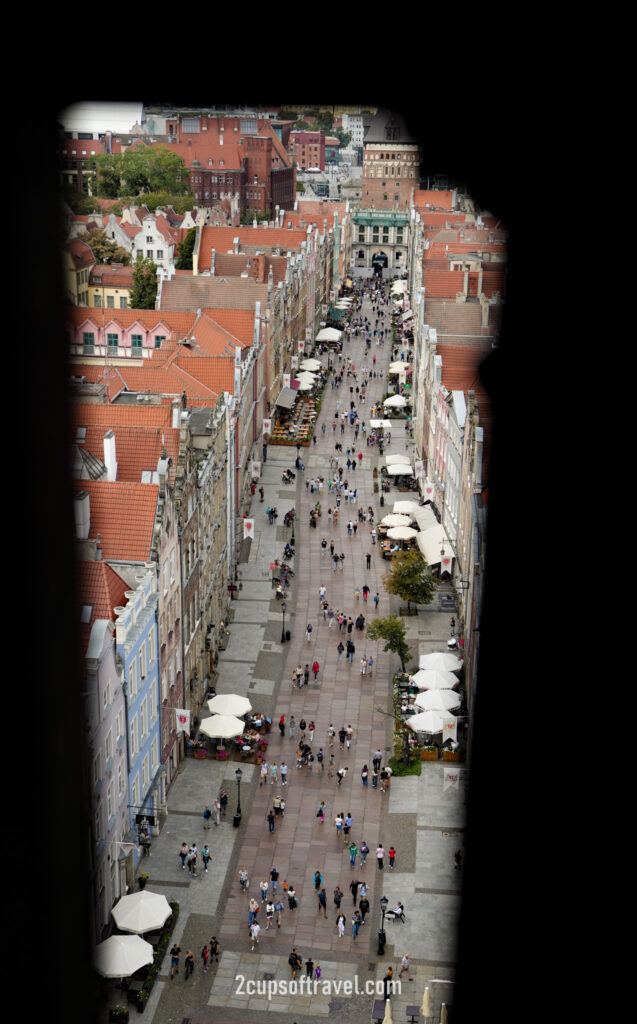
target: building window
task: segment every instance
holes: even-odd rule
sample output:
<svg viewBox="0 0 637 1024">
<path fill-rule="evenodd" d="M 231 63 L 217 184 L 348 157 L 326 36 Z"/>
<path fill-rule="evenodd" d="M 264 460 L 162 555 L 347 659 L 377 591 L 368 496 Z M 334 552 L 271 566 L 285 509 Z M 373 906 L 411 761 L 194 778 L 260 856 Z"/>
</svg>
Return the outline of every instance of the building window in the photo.
<svg viewBox="0 0 637 1024">
<path fill-rule="evenodd" d="M 153 250 L 148 249 L 146 254 L 148 259 L 153 259 Z"/>
<path fill-rule="evenodd" d="M 146 676 L 146 650 L 145 645 L 142 645 L 139 655 L 139 660 L 140 676 L 143 681 Z"/>
<path fill-rule="evenodd" d="M 86 352 L 91 353 L 94 347 L 94 334 L 90 332 L 84 332 L 83 335 L 83 347 Z"/>
<path fill-rule="evenodd" d="M 131 756 L 134 757 L 138 754 L 138 719 L 136 714 L 132 720 L 130 730 L 130 744 Z"/>
<path fill-rule="evenodd" d="M 121 296 L 120 299 L 120 308 L 123 309 L 128 308 L 128 300 L 126 296 Z"/>
<path fill-rule="evenodd" d="M 108 308 L 114 308 L 115 304 L 115 297 L 112 295 L 108 295 L 106 298 Z"/>
<path fill-rule="evenodd" d="M 93 784 L 96 785 L 98 784 L 102 777 L 102 756 L 100 750 L 94 760 L 93 771 Z"/>
<path fill-rule="evenodd" d="M 132 335 L 131 340 L 132 348 L 139 350 L 142 348 L 142 342 L 143 340 L 141 335 Z"/>
<path fill-rule="evenodd" d="M 359 243 L 364 243 L 365 241 L 365 228 L 363 227 L 359 227 L 358 239 Z"/>
<path fill-rule="evenodd" d="M 165 339 L 165 336 L 155 336 L 154 341 L 154 346 L 156 349 L 161 348 L 162 343 Z"/>
<path fill-rule="evenodd" d="M 116 354 L 118 348 L 119 340 L 119 334 L 109 333 L 107 335 L 107 341 L 108 349 L 110 354 Z"/>
<path fill-rule="evenodd" d="M 94 307 L 99 308 L 101 308 L 102 303 L 101 294 L 97 292 L 94 296 Z"/>
<path fill-rule="evenodd" d="M 163 259 L 164 255 L 163 250 L 159 249 L 158 248 L 156 255 L 157 259 Z M 208 193 L 206 191 L 206 197 L 208 197 Z"/>
<path fill-rule="evenodd" d="M 113 746 L 112 729 L 110 729 L 105 741 L 105 760 L 107 764 L 113 755 Z"/>
<path fill-rule="evenodd" d="M 136 660 L 132 659 L 129 670 L 129 693 L 132 700 L 136 697 L 138 688 L 137 683 L 137 667 Z"/>
<path fill-rule="evenodd" d="M 139 258 L 143 258 L 143 250 L 141 249 L 137 249 L 137 257 Z"/>
<path fill-rule="evenodd" d="M 153 244 L 153 236 L 146 236 L 146 240 L 147 244 Z"/>
</svg>

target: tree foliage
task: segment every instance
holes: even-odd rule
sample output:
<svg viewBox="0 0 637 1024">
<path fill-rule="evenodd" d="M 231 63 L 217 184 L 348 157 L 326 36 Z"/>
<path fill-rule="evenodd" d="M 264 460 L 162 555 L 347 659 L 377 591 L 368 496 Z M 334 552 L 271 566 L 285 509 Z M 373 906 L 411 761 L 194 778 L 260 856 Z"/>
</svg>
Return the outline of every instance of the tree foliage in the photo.
<svg viewBox="0 0 637 1024">
<path fill-rule="evenodd" d="M 138 309 L 154 309 L 158 289 L 157 266 L 151 259 L 143 259 L 138 256 L 133 273 L 133 285 L 130 296 L 130 307 Z"/>
<path fill-rule="evenodd" d="M 334 119 L 334 115 L 328 111 L 322 111 L 317 114 L 314 120 L 314 130 L 319 130 L 323 129 L 327 132 L 332 130 Z"/>
<path fill-rule="evenodd" d="M 189 229 L 183 241 L 178 246 L 178 253 L 175 262 L 176 269 L 181 269 L 192 270 L 193 266 L 193 254 L 196 237 L 196 228 L 194 227 Z"/>
<path fill-rule="evenodd" d="M 106 262 L 113 263 L 121 263 L 125 265 L 129 265 L 131 261 L 130 253 L 123 247 L 118 245 L 107 236 L 106 232 L 99 229 L 94 228 L 77 234 L 78 239 L 90 246 L 95 256 L 98 263 L 102 264 Z"/>
<path fill-rule="evenodd" d="M 97 195 L 105 198 L 134 197 L 151 193 L 162 192 L 177 196 L 186 194 L 188 190 L 187 181 L 188 170 L 182 158 L 165 146 L 159 145 L 146 146 L 137 144 L 122 153 L 106 153 L 97 155 L 92 163 L 96 171 L 95 190 Z"/>
<path fill-rule="evenodd" d="M 399 617 L 393 614 L 388 617 L 376 620 L 368 626 L 367 633 L 368 638 L 373 640 L 380 639 L 385 641 L 384 651 L 391 651 L 399 656 L 401 664 L 401 669 L 404 673 L 407 662 L 412 659 L 406 639 L 406 632 L 405 625 Z"/>
<path fill-rule="evenodd" d="M 418 604 L 429 604 L 433 600 L 436 587 L 440 581 L 435 577 L 427 573 L 427 568 L 422 557 L 418 551 L 412 548 L 405 551 L 398 552 L 393 556 L 389 570 L 383 575 L 383 581 L 388 592 L 398 596 L 407 601 L 409 611 L 411 602 Z"/>
<path fill-rule="evenodd" d="M 330 134 L 338 138 L 340 142 L 342 150 L 346 148 L 351 140 L 353 133 L 345 131 L 342 127 L 338 127 L 331 130 Z"/>
</svg>

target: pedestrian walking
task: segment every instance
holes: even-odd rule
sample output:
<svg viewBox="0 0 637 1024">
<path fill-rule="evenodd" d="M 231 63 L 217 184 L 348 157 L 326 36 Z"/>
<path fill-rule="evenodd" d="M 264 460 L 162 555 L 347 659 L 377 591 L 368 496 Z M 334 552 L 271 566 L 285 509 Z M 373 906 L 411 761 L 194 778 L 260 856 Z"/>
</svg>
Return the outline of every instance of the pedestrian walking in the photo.
<svg viewBox="0 0 637 1024">
<path fill-rule="evenodd" d="M 217 826 L 220 824 L 221 816 L 221 805 L 218 798 L 214 800 L 213 809 L 213 817 L 215 825 Z"/>
<path fill-rule="evenodd" d="M 214 935 L 210 941 L 208 945 L 210 950 L 210 962 L 214 961 L 219 963 L 219 956 L 220 950 L 218 941 Z"/>
<path fill-rule="evenodd" d="M 378 867 L 379 871 L 383 869 L 385 852 L 382 844 L 379 844 L 376 851 L 376 855 Z"/>
<path fill-rule="evenodd" d="M 410 973 L 410 960 L 408 954 L 404 954 L 401 961 L 401 966 L 398 977 L 400 979 L 405 971 L 407 972 L 407 977 L 409 981 L 413 980 Z"/>
<path fill-rule="evenodd" d="M 226 814 L 227 806 L 229 798 L 227 792 L 224 790 L 222 790 L 219 796 L 219 800 L 221 811 L 221 817 L 225 818 Z"/>
<path fill-rule="evenodd" d="M 360 900 L 359 905 L 359 910 L 361 914 L 361 924 L 364 925 L 365 921 L 365 917 L 369 910 L 370 906 L 367 896 L 363 896 Z"/>
<path fill-rule="evenodd" d="M 287 891 L 288 901 L 288 906 L 290 910 L 295 910 L 298 905 L 296 897 L 296 892 L 291 884 Z"/>
<path fill-rule="evenodd" d="M 365 656 L 361 659 L 360 664 L 360 673 L 363 677 L 364 676 L 366 675 L 367 665 L 367 659 Z"/>
<path fill-rule="evenodd" d="M 335 825 L 337 838 L 340 838 L 342 835 L 343 826 L 344 822 L 343 816 L 339 813 L 335 816 Z"/>
<path fill-rule="evenodd" d="M 304 685 L 307 686 L 309 682 L 309 678 L 310 672 L 309 663 L 306 663 L 304 667 L 304 673 L 303 671 L 304 681 Z"/>
<path fill-rule="evenodd" d="M 318 768 L 319 773 L 322 773 L 324 769 L 324 759 L 325 755 L 322 746 L 317 753 L 316 757 Z"/>
<path fill-rule="evenodd" d="M 207 945 L 204 945 L 201 951 L 200 955 L 202 962 L 202 969 L 205 974 L 209 970 L 207 966 L 209 961 L 210 951 Z"/>
<path fill-rule="evenodd" d="M 289 732 L 290 738 L 293 738 L 295 734 L 295 730 L 296 724 L 293 714 L 290 718 L 289 727 Z"/>
<path fill-rule="evenodd" d="M 285 716 L 286 715 L 282 714 L 279 721 L 279 729 L 281 737 L 285 737 Z"/>
<path fill-rule="evenodd" d="M 172 947 L 169 954 L 171 958 L 170 977 L 172 980 L 175 973 L 179 973 L 179 966 L 181 950 L 181 947 L 175 942 Z"/>
<path fill-rule="evenodd" d="M 273 833 L 275 829 L 275 816 L 274 811 L 275 810 L 271 809 L 266 817 L 268 822 L 269 828 L 269 833 Z"/>
<path fill-rule="evenodd" d="M 366 860 L 369 853 L 369 847 L 364 840 L 361 844 L 359 852 L 360 856 L 360 865 L 361 867 L 365 865 Z"/>
<path fill-rule="evenodd" d="M 256 921 L 250 926 L 251 940 L 251 950 L 254 951 L 255 945 L 259 943 L 259 938 L 261 931 L 261 927 Z"/>
<path fill-rule="evenodd" d="M 191 950 L 187 950 L 185 958 L 184 967 L 184 980 L 187 980 L 190 975 L 194 970 L 194 955 Z"/>
<path fill-rule="evenodd" d="M 355 842 L 353 841 L 348 845 L 348 850 L 350 857 L 350 865 L 355 867 L 356 863 L 356 856 L 358 852 L 358 848 Z"/>
<path fill-rule="evenodd" d="M 326 900 L 326 891 L 323 887 L 319 893 L 318 891 L 317 898 L 317 904 L 318 902 L 317 912 L 320 917 L 322 911 L 324 916 L 327 919 Z"/>
<path fill-rule="evenodd" d="M 211 821 L 212 815 L 211 807 L 207 804 L 203 812 L 204 826 L 203 824 L 204 829 L 209 829 Z"/>
<path fill-rule="evenodd" d="M 313 883 L 318 894 L 319 889 L 320 889 L 323 882 L 323 877 L 319 869 L 316 869 L 313 879 Z"/>
<path fill-rule="evenodd" d="M 330 754 L 328 765 L 328 777 L 333 777 L 335 763 L 333 754 Z"/>
<path fill-rule="evenodd" d="M 368 779 L 369 773 L 367 764 L 365 764 L 361 770 L 361 777 L 363 786 L 368 786 Z"/>
<path fill-rule="evenodd" d="M 206 873 L 208 872 L 208 864 L 211 857 L 211 853 L 208 844 L 205 844 L 201 852 L 201 856 L 204 864 L 204 868 Z"/>
<path fill-rule="evenodd" d="M 281 778 L 281 785 L 286 787 L 287 783 L 287 778 L 288 768 L 286 763 L 282 762 L 280 766 Z"/>
<path fill-rule="evenodd" d="M 375 612 L 378 608 L 379 602 L 379 596 L 378 591 L 374 596 L 373 600 L 374 604 L 374 606 Z"/>
<path fill-rule="evenodd" d="M 179 856 L 181 860 L 181 865 L 184 870 L 186 866 L 186 859 L 188 854 L 189 848 L 187 844 L 183 842 L 180 847 L 179 852 Z"/>
<path fill-rule="evenodd" d="M 341 911 L 337 917 L 337 926 L 339 938 L 343 936 L 345 932 L 345 923 L 346 921 L 345 916 Z"/>
<path fill-rule="evenodd" d="M 251 897 L 249 905 L 249 919 L 248 923 L 250 927 L 253 924 L 257 917 L 259 910 L 259 905 L 255 899 Z"/>
<path fill-rule="evenodd" d="M 359 911 L 356 911 L 352 917 L 352 921 L 353 931 L 352 935 L 353 939 L 356 939 L 362 920 L 361 916 Z"/>
<path fill-rule="evenodd" d="M 241 889 L 242 891 L 247 893 L 248 889 L 249 881 L 247 870 L 243 867 L 239 872 L 239 878 Z"/>
<path fill-rule="evenodd" d="M 274 904 L 271 898 L 266 904 L 266 929 L 264 930 L 269 930 L 274 916 Z"/>
<path fill-rule="evenodd" d="M 277 927 L 280 928 L 281 926 L 281 914 L 284 909 L 284 904 L 279 897 L 274 903 L 274 908 L 276 916 Z"/>
<path fill-rule="evenodd" d="M 268 881 L 264 878 L 260 882 L 259 886 L 261 894 L 261 901 L 264 902 L 266 901 L 268 893 L 269 885 Z"/>
<path fill-rule="evenodd" d="M 389 869 L 393 871 L 395 860 L 396 852 L 392 844 L 388 851 L 388 861 Z"/>
<path fill-rule="evenodd" d="M 288 962 L 291 968 L 292 974 L 292 980 L 296 979 L 296 973 L 303 965 L 302 959 L 294 947 L 288 958 Z"/>
<path fill-rule="evenodd" d="M 350 723 L 346 731 L 346 747 L 348 750 L 350 749 L 353 736 L 353 729 Z"/>
<path fill-rule="evenodd" d="M 306 631 L 306 640 L 308 643 L 311 642 L 312 632 L 313 629 L 311 624 L 308 623 Z"/>
<path fill-rule="evenodd" d="M 312 666 L 312 670 L 314 677 L 315 681 L 317 679 L 320 667 L 318 662 L 319 661 L 315 660 Z"/>
<path fill-rule="evenodd" d="M 278 886 L 279 874 L 274 865 L 270 872 L 271 886 L 274 894 L 276 891 Z"/>
<path fill-rule="evenodd" d="M 189 873 L 192 877 L 197 877 L 196 870 L 196 865 L 197 851 L 196 846 L 191 846 L 189 850 L 186 860 L 187 865 Z"/>
<path fill-rule="evenodd" d="M 342 656 L 345 650 L 345 646 L 343 644 L 341 640 L 337 646 L 338 657 L 338 661 L 342 661 Z"/>
<path fill-rule="evenodd" d="M 348 770 L 348 766 L 341 768 L 337 771 L 337 777 L 338 785 L 340 786 Z"/>
</svg>

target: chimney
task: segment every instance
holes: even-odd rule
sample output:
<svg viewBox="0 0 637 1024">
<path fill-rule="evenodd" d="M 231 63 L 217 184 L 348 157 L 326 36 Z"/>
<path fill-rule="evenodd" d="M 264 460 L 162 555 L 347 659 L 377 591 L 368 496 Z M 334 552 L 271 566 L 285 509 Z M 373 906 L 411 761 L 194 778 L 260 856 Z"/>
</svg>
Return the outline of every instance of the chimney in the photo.
<svg viewBox="0 0 637 1024">
<path fill-rule="evenodd" d="M 211 254 L 211 274 L 214 275 L 215 273 L 216 254 L 216 250 L 212 247 Z"/>
<path fill-rule="evenodd" d="M 88 492 L 82 491 L 75 496 L 74 501 L 75 534 L 77 539 L 88 539 L 90 528 L 90 498 Z"/>
<path fill-rule="evenodd" d="M 159 493 L 162 498 L 165 493 L 166 483 L 166 479 L 168 468 L 168 462 L 166 450 L 163 449 L 157 465 L 157 472 L 159 480 Z"/>
<path fill-rule="evenodd" d="M 256 218 L 254 219 L 253 220 L 253 228 L 258 228 L 258 223 Z"/>
<path fill-rule="evenodd" d="M 179 429 L 180 425 L 180 415 L 181 403 L 179 398 L 172 400 L 172 429 Z"/>
<path fill-rule="evenodd" d="M 233 240 L 234 249 L 234 253 L 237 254 L 239 253 L 239 237 L 235 237 Z"/>
<path fill-rule="evenodd" d="M 484 328 L 488 327 L 489 317 L 489 300 L 484 294 L 480 294 L 479 299 L 481 307 L 481 327 Z"/>
<path fill-rule="evenodd" d="M 102 560 L 102 553 L 101 536 L 98 531 L 96 539 L 95 552 L 95 560 Z"/>
<path fill-rule="evenodd" d="M 117 466 L 115 440 L 114 431 L 110 430 L 104 436 L 103 440 L 104 454 L 104 460 L 107 471 L 107 481 L 112 482 L 117 481 Z"/>
</svg>

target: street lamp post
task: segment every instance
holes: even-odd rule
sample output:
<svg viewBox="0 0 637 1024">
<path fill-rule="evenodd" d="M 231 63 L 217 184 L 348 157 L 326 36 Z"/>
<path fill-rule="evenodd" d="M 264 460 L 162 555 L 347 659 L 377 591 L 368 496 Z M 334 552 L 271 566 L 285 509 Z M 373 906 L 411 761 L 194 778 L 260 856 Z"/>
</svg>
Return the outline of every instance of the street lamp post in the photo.
<svg viewBox="0 0 637 1024">
<path fill-rule="evenodd" d="M 282 616 L 283 616 L 282 621 L 282 626 L 281 643 L 285 643 L 285 614 L 287 606 L 285 601 L 283 600 L 281 604 Z"/>
<path fill-rule="evenodd" d="M 385 915 L 389 901 L 384 895 L 380 900 L 381 911 L 382 913 L 381 928 L 378 934 L 378 955 L 380 956 L 384 955 L 385 949 L 386 936 L 384 926 Z"/>
<path fill-rule="evenodd" d="M 235 773 L 237 781 L 238 790 L 237 803 L 237 808 L 234 817 L 233 823 L 234 827 L 239 827 L 241 820 L 240 791 L 240 787 L 242 776 L 242 771 L 239 767 Z"/>
</svg>

